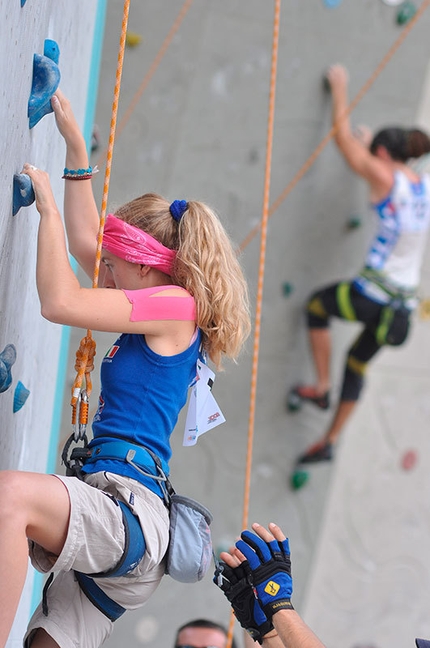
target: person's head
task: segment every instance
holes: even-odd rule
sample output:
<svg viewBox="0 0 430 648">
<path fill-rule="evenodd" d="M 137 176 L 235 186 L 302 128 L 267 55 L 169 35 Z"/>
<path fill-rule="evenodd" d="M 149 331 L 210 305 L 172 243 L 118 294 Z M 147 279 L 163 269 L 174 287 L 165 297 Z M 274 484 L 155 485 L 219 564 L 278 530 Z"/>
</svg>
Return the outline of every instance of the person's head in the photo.
<svg viewBox="0 0 430 648">
<path fill-rule="evenodd" d="M 374 155 L 381 155 L 381 149 L 386 151 L 392 160 L 404 163 L 409 159 L 421 157 L 424 154 L 430 152 L 430 138 L 425 132 L 417 128 L 411 129 L 407 129 L 399 127 L 389 127 L 381 130 L 374 136 L 370 145 L 370 152 Z"/>
<path fill-rule="evenodd" d="M 206 619 L 196 619 L 185 624 L 179 628 L 176 635 L 174 648 L 226 648 L 228 635 L 227 628 L 219 624 Z M 233 637 L 232 644 L 232 648 L 236 648 Z"/>
<path fill-rule="evenodd" d="M 162 271 L 169 275 L 173 283 L 186 289 L 195 298 L 197 311 L 197 323 L 203 334 L 204 346 L 211 360 L 219 367 L 223 355 L 235 359 L 250 331 L 248 295 L 246 282 L 231 241 L 215 213 L 204 203 L 196 201 L 175 201 L 171 204 L 159 195 L 148 193 L 124 205 L 115 211 L 116 218 L 142 230 L 165 248 L 159 252 L 155 246 L 151 252 L 155 258 L 166 257 L 167 262 Z"/>
</svg>

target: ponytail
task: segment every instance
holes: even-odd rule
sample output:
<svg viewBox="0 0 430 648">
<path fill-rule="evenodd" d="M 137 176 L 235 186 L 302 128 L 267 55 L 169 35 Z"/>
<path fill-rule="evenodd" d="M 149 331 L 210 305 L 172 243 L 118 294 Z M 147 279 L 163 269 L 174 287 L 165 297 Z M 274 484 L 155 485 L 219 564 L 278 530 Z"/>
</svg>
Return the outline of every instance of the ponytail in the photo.
<svg viewBox="0 0 430 648">
<path fill-rule="evenodd" d="M 194 296 L 197 308 L 197 323 L 204 336 L 204 345 L 212 361 L 220 368 L 223 355 L 235 359 L 250 331 L 250 321 L 247 285 L 235 251 L 227 234 L 215 213 L 206 204 L 196 201 L 188 201 L 188 207 L 179 223 L 179 243 L 174 272 L 174 280 Z"/>
<path fill-rule="evenodd" d="M 418 158 L 425 154 L 430 153 L 430 139 L 428 135 L 423 131 L 419 129 L 415 128 L 407 131 L 407 144 L 408 158 Z"/>
<path fill-rule="evenodd" d="M 411 129 L 406 129 L 398 127 L 389 127 L 381 130 L 374 137 L 370 146 L 370 153 L 375 154 L 378 147 L 381 146 L 385 148 L 393 159 L 405 163 L 408 159 L 420 157 L 426 153 L 430 152 L 430 138 L 425 132 L 417 128 Z"/>
</svg>

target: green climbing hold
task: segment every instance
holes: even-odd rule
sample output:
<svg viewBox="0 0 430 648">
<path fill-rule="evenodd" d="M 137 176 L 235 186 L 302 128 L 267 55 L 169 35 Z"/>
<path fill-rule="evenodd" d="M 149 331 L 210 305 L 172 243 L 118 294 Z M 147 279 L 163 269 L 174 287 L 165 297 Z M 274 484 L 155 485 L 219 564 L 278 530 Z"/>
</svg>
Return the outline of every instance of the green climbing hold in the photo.
<svg viewBox="0 0 430 648">
<path fill-rule="evenodd" d="M 300 410 L 302 405 L 302 400 L 300 396 L 297 392 L 295 386 L 287 393 L 287 407 L 288 411 L 292 412 L 296 412 Z"/>
<path fill-rule="evenodd" d="M 285 282 L 282 287 L 282 290 L 284 297 L 288 297 L 293 291 L 293 287 L 291 283 L 287 282 Z"/>
<path fill-rule="evenodd" d="M 309 478 L 309 473 L 306 471 L 301 470 L 297 470 L 292 474 L 291 479 L 291 487 L 295 490 L 297 490 L 304 486 L 307 482 Z"/>
<path fill-rule="evenodd" d="M 406 0 L 401 6 L 398 12 L 397 17 L 397 24 L 404 25 L 408 23 L 414 16 L 416 12 L 416 8 L 413 2 Z"/>
<path fill-rule="evenodd" d="M 359 228 L 361 226 L 362 222 L 360 216 L 356 215 L 351 215 L 347 222 L 347 226 L 350 230 Z"/>
</svg>

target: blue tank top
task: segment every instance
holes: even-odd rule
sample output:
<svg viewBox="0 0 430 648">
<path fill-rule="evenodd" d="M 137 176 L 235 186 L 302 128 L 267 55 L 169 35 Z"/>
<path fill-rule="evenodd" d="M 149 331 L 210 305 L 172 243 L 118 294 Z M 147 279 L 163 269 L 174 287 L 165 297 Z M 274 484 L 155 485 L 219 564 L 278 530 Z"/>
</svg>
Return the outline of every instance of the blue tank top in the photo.
<svg viewBox="0 0 430 648">
<path fill-rule="evenodd" d="M 94 417 L 92 426 L 94 439 L 111 436 L 120 437 L 133 443 L 145 446 L 160 457 L 165 473 L 169 474 L 168 463 L 171 456 L 170 437 L 177 422 L 179 413 L 186 403 L 189 388 L 196 376 L 196 367 L 201 341 L 201 331 L 187 350 L 174 356 L 161 356 L 150 349 L 143 335 L 133 334 L 122 334 L 105 355 L 101 368 L 101 381 L 102 387 L 97 411 Z M 141 475 L 133 467 L 122 461 L 99 460 L 84 467 L 83 473 L 106 471 L 130 477 L 139 481 L 161 497 L 161 490 L 156 481 Z"/>
</svg>

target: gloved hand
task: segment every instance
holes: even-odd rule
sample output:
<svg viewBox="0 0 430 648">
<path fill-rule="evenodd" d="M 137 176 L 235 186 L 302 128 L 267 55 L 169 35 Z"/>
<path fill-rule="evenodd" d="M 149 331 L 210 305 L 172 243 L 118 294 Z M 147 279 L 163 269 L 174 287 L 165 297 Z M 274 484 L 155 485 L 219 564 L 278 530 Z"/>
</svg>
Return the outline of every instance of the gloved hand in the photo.
<svg viewBox="0 0 430 648">
<path fill-rule="evenodd" d="M 239 623 L 250 635 L 254 640 L 262 643 L 263 637 L 274 628 L 272 623 L 268 620 L 261 607 L 255 595 L 251 582 L 251 576 L 249 566 L 246 561 L 233 568 L 222 561 L 218 562 L 213 581 L 222 590 L 232 606 L 235 615 Z"/>
<path fill-rule="evenodd" d="M 293 587 L 291 572 L 290 552 L 288 539 L 280 541 L 275 539 L 267 543 L 257 535 L 246 530 L 241 533 L 241 539 L 235 545 L 247 559 L 251 572 L 252 580 L 258 599 L 267 618 L 271 621 L 273 614 L 282 609 L 293 609 L 291 598 Z"/>
</svg>

